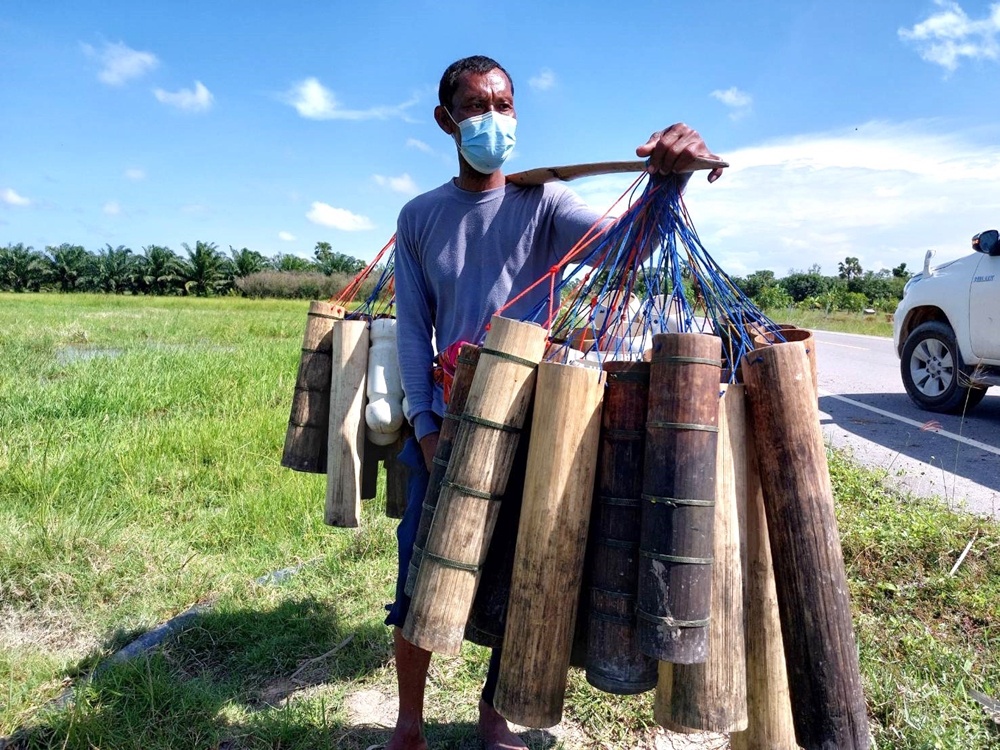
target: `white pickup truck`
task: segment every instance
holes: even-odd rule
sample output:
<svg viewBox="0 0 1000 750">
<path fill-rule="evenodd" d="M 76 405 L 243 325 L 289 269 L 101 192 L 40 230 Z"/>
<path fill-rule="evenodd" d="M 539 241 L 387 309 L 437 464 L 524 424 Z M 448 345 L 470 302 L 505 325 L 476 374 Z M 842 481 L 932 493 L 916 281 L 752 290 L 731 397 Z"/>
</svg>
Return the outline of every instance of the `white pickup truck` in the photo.
<svg viewBox="0 0 1000 750">
<path fill-rule="evenodd" d="M 908 395 L 921 408 L 937 412 L 961 412 L 978 405 L 990 385 L 1000 385 L 1000 233 L 995 229 L 976 234 L 972 242 L 975 253 L 932 269 L 930 263 L 933 252 L 928 250 L 923 270 L 908 281 L 894 317 L 894 344 L 901 361 L 901 376 Z"/>
</svg>

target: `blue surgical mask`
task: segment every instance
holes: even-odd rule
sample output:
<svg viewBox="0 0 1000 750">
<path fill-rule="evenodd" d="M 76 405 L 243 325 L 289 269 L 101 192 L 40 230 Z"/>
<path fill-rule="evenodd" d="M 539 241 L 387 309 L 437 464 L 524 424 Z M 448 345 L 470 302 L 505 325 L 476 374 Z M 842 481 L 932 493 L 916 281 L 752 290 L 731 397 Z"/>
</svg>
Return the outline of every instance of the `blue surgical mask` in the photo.
<svg viewBox="0 0 1000 750">
<path fill-rule="evenodd" d="M 493 111 L 488 111 L 481 115 L 473 116 L 457 124 L 460 134 L 459 150 L 469 165 L 482 174 L 492 174 L 502 166 L 514 148 L 516 121 L 514 117 L 497 113 Z"/>
</svg>

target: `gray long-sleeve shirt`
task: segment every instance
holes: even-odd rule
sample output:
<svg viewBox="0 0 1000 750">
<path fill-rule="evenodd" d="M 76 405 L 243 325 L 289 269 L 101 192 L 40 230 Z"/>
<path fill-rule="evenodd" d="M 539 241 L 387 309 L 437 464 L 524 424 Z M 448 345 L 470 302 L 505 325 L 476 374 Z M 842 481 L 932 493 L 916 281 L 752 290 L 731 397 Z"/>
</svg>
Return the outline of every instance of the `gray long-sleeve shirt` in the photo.
<svg viewBox="0 0 1000 750">
<path fill-rule="evenodd" d="M 442 395 L 432 382 L 433 354 L 458 341 L 482 342 L 490 317 L 510 299 L 547 273 L 601 216 L 561 183 L 525 188 L 510 185 L 481 193 L 462 190 L 451 181 L 408 202 L 399 214 L 396 241 L 397 346 L 402 383 L 408 404 L 407 415 L 418 439 L 439 428 L 433 415 L 443 415 Z M 503 313 L 507 318 L 522 319 L 549 294 L 549 285 L 544 283 Z"/>
</svg>

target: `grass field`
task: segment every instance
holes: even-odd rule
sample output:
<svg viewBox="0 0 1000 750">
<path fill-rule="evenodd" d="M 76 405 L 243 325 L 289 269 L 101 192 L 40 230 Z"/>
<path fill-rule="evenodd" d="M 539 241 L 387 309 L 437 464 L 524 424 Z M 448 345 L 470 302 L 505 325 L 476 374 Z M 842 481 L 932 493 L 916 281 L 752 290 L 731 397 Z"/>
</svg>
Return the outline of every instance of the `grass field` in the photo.
<svg viewBox="0 0 1000 750">
<path fill-rule="evenodd" d="M 325 477 L 290 472 L 278 464 L 299 353 L 307 303 L 70 295 L 0 295 L 0 737 L 14 737 L 13 746 L 39 748 L 366 748 L 387 738 L 386 730 L 357 726 L 346 700 L 361 690 L 394 693 L 389 630 L 382 624 L 395 573 L 394 522 L 383 517 L 380 498 L 369 503 L 361 531 L 329 529 L 321 521 Z M 1000 697 L 1000 533 L 996 525 L 886 491 L 876 477 L 835 454 L 831 461 L 870 715 L 879 748 L 1000 748 L 997 727 L 967 695 L 969 689 Z M 429 737 L 437 748 L 473 747 L 474 710 L 487 653 L 469 644 L 460 657 L 434 660 L 428 695 Z M 566 716 L 598 747 L 635 747 L 651 724 L 650 696 L 624 699 L 595 692 L 574 671 L 567 700 Z M 188 627 L 149 655 L 111 666 L 104 659 L 138 635 L 199 603 L 207 607 Z M 971 539 L 972 548 L 954 577 L 948 571 Z M 551 747 L 554 740 L 538 734 L 534 747 Z M 289 569 L 295 574 L 268 580 L 267 573 Z"/>
</svg>

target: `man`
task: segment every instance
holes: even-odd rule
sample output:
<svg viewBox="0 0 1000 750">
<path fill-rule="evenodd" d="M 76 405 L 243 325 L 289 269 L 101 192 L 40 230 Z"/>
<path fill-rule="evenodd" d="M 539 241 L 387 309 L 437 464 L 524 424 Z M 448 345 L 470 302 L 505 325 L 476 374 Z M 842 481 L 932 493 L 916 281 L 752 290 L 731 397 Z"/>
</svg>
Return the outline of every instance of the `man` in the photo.
<svg viewBox="0 0 1000 750">
<path fill-rule="evenodd" d="M 444 406 L 441 391 L 432 376 L 434 353 L 462 341 L 480 342 L 493 312 L 548 271 L 601 216 L 558 182 L 524 189 L 506 184 L 501 165 L 513 149 L 516 121 L 513 82 L 496 60 L 476 55 L 453 63 L 442 76 L 434 118 L 441 129 L 455 140 L 458 149 L 459 177 L 410 201 L 399 214 L 396 243 L 397 338 L 400 369 L 415 439 L 402 453 L 412 470 L 407 509 L 397 532 L 399 543 L 399 576 L 396 599 L 385 622 L 393 626 L 400 713 L 388 750 L 417 750 L 427 747 L 422 732 L 423 694 L 431 654 L 407 642 L 400 634 L 410 602 L 403 589 Z M 648 159 L 651 174 L 687 172 L 698 157 L 714 157 L 698 134 L 685 125 L 679 124 L 653 134 L 635 153 Z M 479 734 L 489 750 L 526 747 L 492 706 L 501 651 L 494 650 L 479 706 Z M 547 287 L 523 299 L 504 313 L 518 319 L 548 293 Z M 713 183 L 722 173 L 715 168 L 707 178 Z"/>
</svg>

